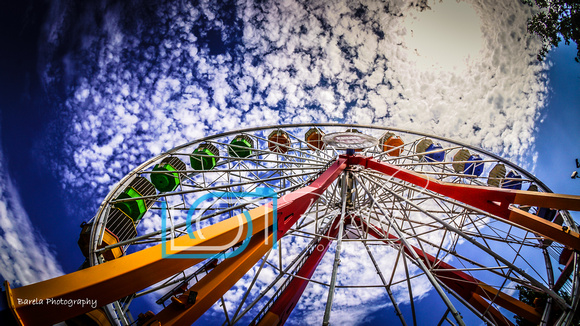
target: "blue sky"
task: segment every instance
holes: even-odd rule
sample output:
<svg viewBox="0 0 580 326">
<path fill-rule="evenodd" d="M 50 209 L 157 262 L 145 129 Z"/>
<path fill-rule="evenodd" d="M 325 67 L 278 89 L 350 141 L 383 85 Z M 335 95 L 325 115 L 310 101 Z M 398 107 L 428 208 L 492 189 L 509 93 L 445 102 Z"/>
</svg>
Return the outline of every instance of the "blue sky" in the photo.
<svg viewBox="0 0 580 326">
<path fill-rule="evenodd" d="M 535 175 L 555 192 L 580 195 L 580 179 L 571 180 L 570 176 L 573 170 L 580 171 L 576 166 L 575 158 L 580 160 L 580 129 L 577 124 L 580 119 L 580 65 L 570 60 L 577 51 L 575 44 L 566 47 L 563 43 L 559 47 L 551 51 L 549 58 L 553 63 L 548 72 L 549 83 L 551 88 L 550 95 L 546 109 L 542 115 L 542 120 L 537 126 L 536 147 L 538 158 Z M 578 222 L 579 217 L 577 212 L 571 212 Z"/>
<path fill-rule="evenodd" d="M 92 217 L 108 188 L 134 166 L 161 151 L 193 139 L 242 126 L 313 121 L 339 121 L 387 125 L 435 133 L 483 147 L 527 167 L 556 192 L 580 195 L 580 180 L 570 180 L 576 158 L 580 158 L 580 109 L 580 64 L 574 62 L 575 46 L 561 46 L 548 54 L 549 67 L 533 61 L 538 42 L 528 38 L 523 28 L 529 9 L 516 2 L 482 2 L 480 7 L 462 3 L 433 5 L 432 13 L 408 9 L 400 1 L 392 1 L 388 11 L 370 1 L 358 7 L 338 1 L 303 9 L 298 2 L 287 1 L 285 7 L 267 3 L 260 10 L 249 2 L 237 2 L 236 15 L 231 4 L 214 8 L 211 2 L 188 8 L 176 6 L 142 8 L 135 16 L 123 17 L 129 7 L 90 1 L 76 7 L 63 0 L 26 9 L 26 5 L 12 5 L 13 15 L 4 19 L 11 51 L 3 53 L 0 99 L 2 154 L 0 168 L 3 207 L 0 222 L 0 245 L 5 254 L 0 260 L 0 275 L 14 284 L 25 284 L 76 270 L 84 260 L 76 244 L 80 223 Z M 383 317 L 380 313 L 368 316 L 368 325 Z M 442 37 L 460 30 L 468 33 Z M 476 17 L 464 21 L 457 17 Z"/>
</svg>

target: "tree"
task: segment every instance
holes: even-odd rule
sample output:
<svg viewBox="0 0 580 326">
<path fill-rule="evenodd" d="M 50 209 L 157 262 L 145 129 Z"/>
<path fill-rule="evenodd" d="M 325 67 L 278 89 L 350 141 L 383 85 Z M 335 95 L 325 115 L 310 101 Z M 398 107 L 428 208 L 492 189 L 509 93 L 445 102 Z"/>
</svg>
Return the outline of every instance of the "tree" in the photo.
<svg viewBox="0 0 580 326">
<path fill-rule="evenodd" d="M 542 40 L 542 47 L 538 55 L 538 59 L 542 61 L 552 46 L 557 47 L 559 43 L 564 39 L 566 45 L 570 45 L 570 40 L 575 41 L 578 51 L 574 61 L 580 62 L 580 0 L 533 0 L 540 11 L 534 15 L 528 21 L 528 32 L 540 36 Z M 532 0 L 522 0 L 527 4 L 533 6 Z"/>
<path fill-rule="evenodd" d="M 519 292 L 519 300 L 535 308 L 537 311 L 542 312 L 545 308 L 548 297 L 547 293 L 537 292 L 525 287 L 517 284 L 516 288 Z M 554 304 L 552 307 L 552 313 L 548 324 L 553 324 L 562 314 L 562 310 L 558 305 Z M 534 324 L 519 316 L 515 315 L 514 318 L 517 326 L 534 326 Z M 576 326 L 580 325 L 580 310 L 577 310 L 574 314 L 571 325 Z M 568 302 L 571 302 L 570 297 L 566 292 L 560 290 L 559 295 Z"/>
<path fill-rule="evenodd" d="M 523 286 L 518 285 L 516 288 L 519 292 L 519 299 L 520 301 L 538 309 L 540 311 L 545 305 L 547 297 L 547 294 L 533 291 Z M 516 325 L 521 326 L 536 326 L 531 322 L 522 317 L 515 315 L 514 318 L 516 322 Z"/>
</svg>

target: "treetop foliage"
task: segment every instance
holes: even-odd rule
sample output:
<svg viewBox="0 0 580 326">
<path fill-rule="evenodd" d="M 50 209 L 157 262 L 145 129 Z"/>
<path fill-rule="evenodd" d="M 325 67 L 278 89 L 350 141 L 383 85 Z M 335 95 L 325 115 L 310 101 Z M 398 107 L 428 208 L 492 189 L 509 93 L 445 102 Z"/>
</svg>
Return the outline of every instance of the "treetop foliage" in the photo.
<svg viewBox="0 0 580 326">
<path fill-rule="evenodd" d="M 532 0 L 522 0 L 527 4 L 533 6 L 534 4 L 541 10 L 528 21 L 528 32 L 538 35 L 542 38 L 542 47 L 538 55 L 538 59 L 542 61 L 552 46 L 557 47 L 560 42 L 564 39 L 566 45 L 570 45 L 570 40 L 575 41 L 578 51 L 574 61 L 580 62 L 580 0 Z"/>
</svg>

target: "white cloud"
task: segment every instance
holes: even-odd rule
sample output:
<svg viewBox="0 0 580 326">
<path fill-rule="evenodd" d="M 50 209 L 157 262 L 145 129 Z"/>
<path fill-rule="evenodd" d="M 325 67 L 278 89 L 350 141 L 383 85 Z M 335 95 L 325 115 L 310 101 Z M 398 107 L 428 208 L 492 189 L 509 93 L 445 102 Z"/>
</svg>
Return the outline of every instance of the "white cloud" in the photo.
<svg viewBox="0 0 580 326">
<path fill-rule="evenodd" d="M 62 270 L 49 246 L 35 229 L 22 205 L 17 191 L 14 187 L 13 183 L 9 176 L 5 166 L 4 158 L 0 154 L 0 275 L 14 287 L 30 284 L 58 276 L 63 274 Z"/>
<path fill-rule="evenodd" d="M 66 155 L 74 158 L 74 164 L 53 163 L 70 189 L 90 187 L 93 200 L 102 199 L 111 186 L 137 165 L 154 155 L 181 144 L 204 136 L 242 127 L 288 123 L 340 121 L 407 128 L 461 140 L 523 163 L 533 155 L 533 128 L 546 98 L 545 67 L 534 60 L 540 42 L 526 34 L 526 22 L 531 10 L 517 0 L 505 1 L 495 0 L 431 3 L 431 8 L 421 12 L 406 1 L 310 1 L 306 3 L 291 0 L 257 3 L 239 0 L 231 9 L 204 0 L 196 7 L 183 2 L 166 4 L 149 17 L 131 16 L 139 22 L 135 26 L 121 24 L 122 10 L 117 6 L 104 13 L 104 29 L 85 29 L 83 48 L 61 60 L 53 56 L 43 73 L 48 89 L 61 80 L 55 67 L 68 67 L 72 56 L 79 60 L 82 69 L 65 71 L 76 78 L 74 94 L 66 101 L 64 117 L 72 127 L 63 141 Z M 438 17 L 454 17 L 458 14 L 469 27 L 459 31 L 453 26 L 448 26 L 454 37 L 432 34 L 445 28 L 438 25 Z M 59 45 L 63 17 L 57 7 L 52 15 L 56 28 L 48 28 L 50 45 Z M 337 295 L 338 306 L 348 307 L 347 298 Z M 421 38 L 436 38 L 437 42 L 426 44 Z M 307 297 L 321 291 L 313 285 Z M 156 226 L 143 223 L 150 230 Z M 419 277 L 417 287 L 424 285 Z"/>
</svg>

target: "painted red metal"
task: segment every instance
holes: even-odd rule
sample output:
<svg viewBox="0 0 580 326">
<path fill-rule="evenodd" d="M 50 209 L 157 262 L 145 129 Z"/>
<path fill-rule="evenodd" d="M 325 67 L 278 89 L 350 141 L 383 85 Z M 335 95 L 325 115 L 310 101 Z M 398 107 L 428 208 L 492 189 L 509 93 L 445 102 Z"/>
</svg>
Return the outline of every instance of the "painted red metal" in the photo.
<svg viewBox="0 0 580 326">
<path fill-rule="evenodd" d="M 341 157 L 334 163 L 319 177 L 309 185 L 294 191 L 278 199 L 277 203 L 278 229 L 278 238 L 281 238 L 298 220 L 301 216 L 322 194 L 342 172 L 347 167 L 347 158 Z M 273 204 L 269 204 L 271 208 Z"/>
<path fill-rule="evenodd" d="M 403 168 L 383 162 L 379 162 L 373 158 L 358 155 L 354 156 L 344 156 L 348 161 L 349 165 L 356 164 L 388 175 L 461 202 L 486 212 L 500 218 L 512 222 L 541 235 L 580 251 L 580 235 L 559 225 L 518 209 L 510 204 L 524 204 L 542 207 L 562 209 L 580 210 L 580 196 L 566 195 L 516 190 L 442 182 Z"/>
<path fill-rule="evenodd" d="M 575 264 L 574 260 L 574 256 L 570 251 L 570 255 L 565 255 L 567 256 L 566 261 L 562 262 L 562 254 L 560 257 L 560 264 L 566 263 L 565 264 L 565 266 L 557 280 L 554 285 L 554 289 L 555 291 L 559 291 L 564 285 L 570 277 L 574 269 Z"/>
<path fill-rule="evenodd" d="M 478 311 L 499 325 L 513 325 L 507 318 L 485 300 L 490 300 L 494 299 L 494 303 L 535 323 L 539 323 L 542 317 L 530 306 L 508 295 L 503 293 L 479 280 L 473 277 L 445 262 L 436 258 L 413 245 L 412 249 L 417 255 L 430 269 L 430 270 L 439 280 L 469 303 Z M 368 231 L 370 235 L 378 239 L 390 239 L 385 242 L 401 246 L 404 244 L 396 236 L 385 232 L 380 228 L 374 225 L 369 225 L 362 218 L 356 217 L 354 219 L 357 224 L 362 225 L 364 229 Z M 409 248 L 403 247 L 404 252 L 411 257 L 411 252 Z"/>
<path fill-rule="evenodd" d="M 301 278 L 293 277 L 293 278 L 285 289 L 276 300 L 268 311 L 278 316 L 278 321 L 277 325 L 283 325 L 298 302 L 305 289 L 309 282 L 306 280 Z M 313 251 L 308 257 L 296 275 L 308 279 L 312 276 L 332 241 L 330 238 L 320 238 Z M 341 217 L 337 216 L 326 233 L 325 236 L 333 238 L 337 236 L 339 229 L 339 224 Z"/>
</svg>

